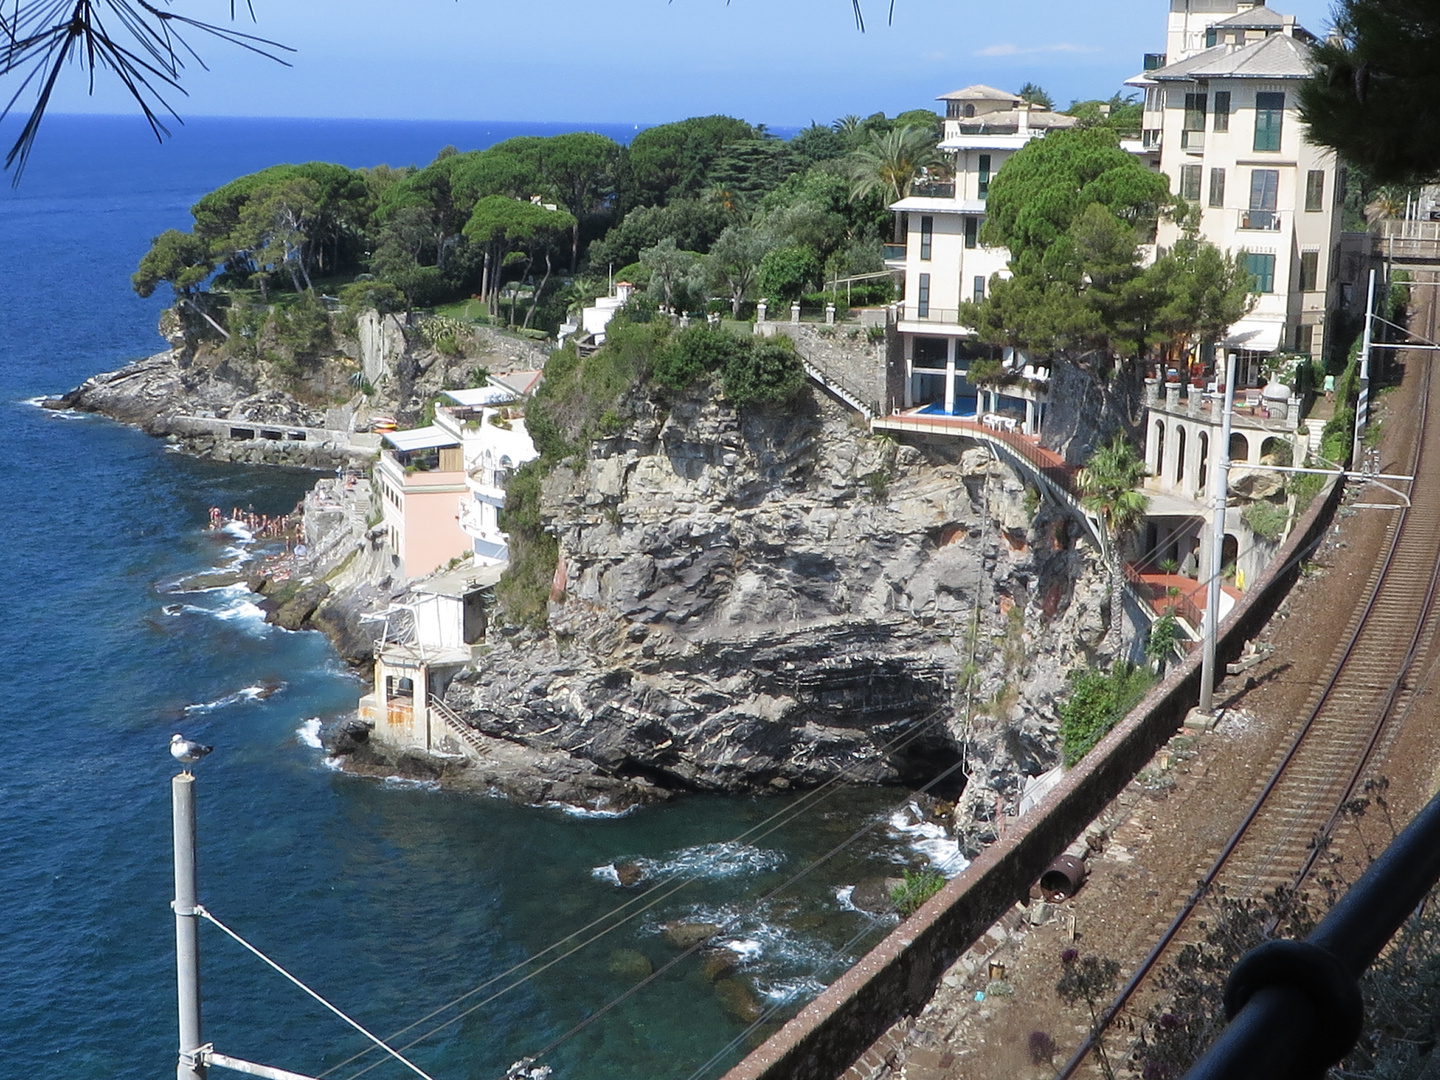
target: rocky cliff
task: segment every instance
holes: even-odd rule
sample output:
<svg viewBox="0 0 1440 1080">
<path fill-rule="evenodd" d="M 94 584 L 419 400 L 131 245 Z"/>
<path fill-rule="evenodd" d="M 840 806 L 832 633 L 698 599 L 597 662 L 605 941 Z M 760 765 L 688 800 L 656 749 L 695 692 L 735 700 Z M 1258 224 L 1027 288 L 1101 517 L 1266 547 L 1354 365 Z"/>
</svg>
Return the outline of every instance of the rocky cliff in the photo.
<svg viewBox="0 0 1440 1080">
<path fill-rule="evenodd" d="M 594 444 L 589 455 L 552 471 L 544 487 L 543 512 L 560 548 L 547 636 L 501 641 L 449 690 L 449 702 L 485 735 L 594 764 L 615 780 L 619 797 L 633 797 L 635 781 L 661 788 L 727 791 L 815 784 L 843 773 L 858 782 L 924 782 L 959 762 L 949 795 L 968 777 L 967 803 L 981 820 L 1056 758 L 1052 703 L 1070 666 L 1100 639 L 1104 577 L 1092 552 L 1075 542 L 1080 528 L 982 450 L 912 448 L 866 434 L 838 404 L 810 397 L 784 410 L 737 412 L 702 390 L 667 410 L 641 402 L 624 435 Z"/>
</svg>

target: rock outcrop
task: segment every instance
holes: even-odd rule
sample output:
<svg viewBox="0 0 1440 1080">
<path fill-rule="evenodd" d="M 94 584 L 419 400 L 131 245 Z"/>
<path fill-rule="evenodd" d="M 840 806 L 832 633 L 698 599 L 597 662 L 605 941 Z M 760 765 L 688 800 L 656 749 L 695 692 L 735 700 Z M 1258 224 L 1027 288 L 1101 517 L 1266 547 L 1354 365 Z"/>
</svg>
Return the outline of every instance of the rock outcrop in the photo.
<svg viewBox="0 0 1440 1080">
<path fill-rule="evenodd" d="M 841 775 L 858 782 L 927 782 L 951 767 L 950 797 L 968 780 L 967 804 L 983 819 L 1017 794 L 1024 775 L 1044 771 L 1057 757 L 1052 704 L 1070 668 L 1103 638 L 1104 575 L 1072 519 L 1044 501 L 982 449 L 944 453 L 866 435 L 838 405 L 809 397 L 787 410 L 737 412 L 701 391 L 668 409 L 642 403 L 626 431 L 547 477 L 542 508 L 561 550 L 547 636 L 496 642 L 478 666 L 452 683 L 447 702 L 487 736 L 592 762 L 619 781 L 642 779 L 660 788 L 723 791 L 816 784 Z"/>
</svg>

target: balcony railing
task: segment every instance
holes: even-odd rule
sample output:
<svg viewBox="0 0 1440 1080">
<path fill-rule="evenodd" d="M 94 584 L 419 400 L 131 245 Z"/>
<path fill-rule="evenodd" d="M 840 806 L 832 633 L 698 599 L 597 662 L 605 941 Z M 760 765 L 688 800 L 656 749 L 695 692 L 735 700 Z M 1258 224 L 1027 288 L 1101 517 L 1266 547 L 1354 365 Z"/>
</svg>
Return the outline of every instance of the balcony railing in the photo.
<svg viewBox="0 0 1440 1080">
<path fill-rule="evenodd" d="M 1280 217 L 1277 211 L 1256 209 L 1249 209 L 1239 211 L 1239 229 L 1255 231 L 1280 231 Z"/>
<path fill-rule="evenodd" d="M 928 305 L 923 306 L 917 303 L 905 302 L 898 306 L 900 321 L 918 321 L 959 325 L 959 309 L 940 308 Z"/>
<path fill-rule="evenodd" d="M 897 261 L 902 262 L 906 260 L 907 256 L 907 244 L 884 244 L 882 247 L 882 256 L 885 261 Z"/>
<path fill-rule="evenodd" d="M 1204 150 L 1205 140 L 1205 132 L 1198 130 L 1181 130 L 1181 148 L 1192 153 L 1199 153 Z"/>
<path fill-rule="evenodd" d="M 932 198 L 955 198 L 956 186 L 954 182 L 916 181 L 912 186 L 911 192 L 913 196 Z"/>
</svg>

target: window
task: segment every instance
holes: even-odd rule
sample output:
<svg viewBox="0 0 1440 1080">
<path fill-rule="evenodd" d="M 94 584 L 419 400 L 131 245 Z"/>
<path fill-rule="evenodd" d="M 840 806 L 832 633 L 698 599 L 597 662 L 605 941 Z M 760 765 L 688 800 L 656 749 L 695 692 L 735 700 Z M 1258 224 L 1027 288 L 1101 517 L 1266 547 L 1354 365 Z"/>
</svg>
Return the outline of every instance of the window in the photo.
<svg viewBox="0 0 1440 1080">
<path fill-rule="evenodd" d="M 932 253 L 934 217 L 929 215 L 925 215 L 920 218 L 920 260 L 930 262 Z"/>
<path fill-rule="evenodd" d="M 1279 170 L 1271 169 L 1252 169 L 1249 209 L 1274 211 L 1277 207 Z"/>
<path fill-rule="evenodd" d="M 1231 95 L 1229 91 L 1219 91 L 1214 94 L 1213 111 L 1213 131 L 1218 132 L 1227 132 L 1229 127 L 1229 117 L 1231 105 Z"/>
<path fill-rule="evenodd" d="M 991 174 L 991 154 L 979 154 L 978 159 L 978 188 L 979 198 L 987 198 Z"/>
<path fill-rule="evenodd" d="M 1300 276 L 1299 287 L 1302 292 L 1316 291 L 1318 284 L 1318 250 L 1308 250 L 1302 252 L 1300 258 Z"/>
<path fill-rule="evenodd" d="M 1179 194 L 1181 198 L 1193 202 L 1198 202 L 1200 198 L 1201 178 L 1201 166 L 1197 164 L 1180 166 L 1180 175 Z"/>
<path fill-rule="evenodd" d="M 975 115 L 975 108 L 973 104 L 966 104 L 963 111 L 965 118 L 973 118 Z"/>
<path fill-rule="evenodd" d="M 1210 169 L 1208 204 L 1212 207 L 1220 207 L 1224 206 L 1225 182 L 1225 168 L 1216 167 Z"/>
<path fill-rule="evenodd" d="M 1275 254 L 1267 254 L 1245 253 L 1245 267 L 1254 279 L 1253 291 L 1261 293 L 1273 293 L 1274 281 Z"/>
<path fill-rule="evenodd" d="M 1205 35 L 1205 48 L 1212 48 L 1216 47 L 1218 38 L 1218 30 L 1213 26 L 1206 28 Z"/>
<path fill-rule="evenodd" d="M 918 369 L 942 370 L 947 366 L 948 352 L 948 344 L 946 338 L 915 336 L 913 340 L 912 367 Z"/>
<path fill-rule="evenodd" d="M 977 247 L 978 233 L 978 227 L 979 219 L 974 217 L 966 217 L 964 220 L 964 247 L 968 249 L 973 249 Z"/>
<path fill-rule="evenodd" d="M 983 275 L 976 275 L 973 279 L 973 299 L 977 304 L 985 299 L 985 284 L 986 280 Z"/>
<path fill-rule="evenodd" d="M 923 272 L 919 277 L 917 308 L 917 318 L 929 318 L 931 275 Z M 1273 255 L 1271 258 L 1273 264 Z"/>
<path fill-rule="evenodd" d="M 1261 92 L 1256 94 L 1256 116 L 1253 149 L 1257 151 L 1279 151 L 1281 147 L 1282 122 L 1285 105 L 1285 93 Z"/>
<path fill-rule="evenodd" d="M 1342 167 L 1337 170 L 1337 178 L 1335 186 L 1334 206 L 1337 210 L 1343 205 L 1346 195 L 1348 175 L 1346 169 Z"/>
<path fill-rule="evenodd" d="M 1314 325 L 1303 325 L 1296 328 L 1295 339 L 1295 350 L 1300 353 L 1313 354 Z"/>
<path fill-rule="evenodd" d="M 1322 210 L 1323 206 L 1324 186 L 1325 174 L 1323 170 L 1308 170 L 1306 184 L 1305 212 L 1318 212 Z"/>
<path fill-rule="evenodd" d="M 1182 125 L 1181 142 L 1182 148 L 1201 148 L 1204 144 L 1203 133 L 1205 129 L 1207 95 L 1203 93 L 1186 93 Z"/>
</svg>

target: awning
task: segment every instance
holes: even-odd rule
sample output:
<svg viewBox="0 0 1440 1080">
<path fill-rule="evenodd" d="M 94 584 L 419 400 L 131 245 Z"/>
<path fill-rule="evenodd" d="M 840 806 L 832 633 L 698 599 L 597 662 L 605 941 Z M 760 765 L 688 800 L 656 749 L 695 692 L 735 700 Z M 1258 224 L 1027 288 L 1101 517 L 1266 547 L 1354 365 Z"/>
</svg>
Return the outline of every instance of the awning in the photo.
<svg viewBox="0 0 1440 1080">
<path fill-rule="evenodd" d="M 1284 321 L 1254 318 L 1243 318 L 1230 328 L 1230 332 L 1224 340 L 1224 345 L 1229 349 L 1268 353 L 1279 349 Z"/>
<path fill-rule="evenodd" d="M 454 436 L 434 425 L 428 427 L 385 433 L 383 438 L 397 449 L 403 451 L 408 451 L 460 445 L 459 441 Z"/>
<path fill-rule="evenodd" d="M 506 387 L 495 385 L 488 385 L 483 387 L 443 391 L 451 400 L 462 406 L 477 407 L 512 401 L 517 397 L 516 392 Z"/>
</svg>

